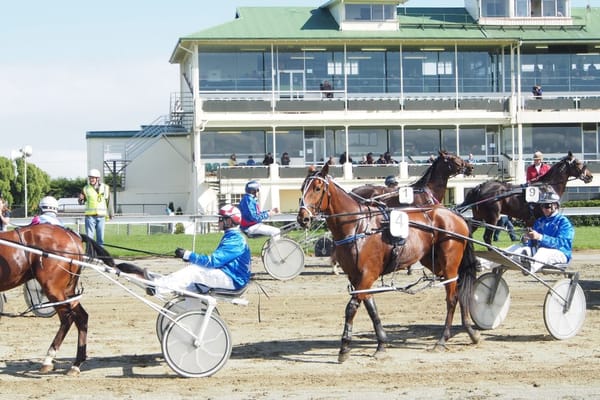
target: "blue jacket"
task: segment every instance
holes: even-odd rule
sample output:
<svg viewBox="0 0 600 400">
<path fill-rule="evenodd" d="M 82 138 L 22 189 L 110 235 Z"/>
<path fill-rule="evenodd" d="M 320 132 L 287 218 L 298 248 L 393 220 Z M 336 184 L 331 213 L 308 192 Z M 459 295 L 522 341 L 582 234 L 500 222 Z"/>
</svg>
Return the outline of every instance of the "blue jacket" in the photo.
<svg viewBox="0 0 600 400">
<path fill-rule="evenodd" d="M 538 218 L 533 225 L 534 230 L 543 234 L 542 240 L 538 241 L 530 240 L 528 245 L 532 247 L 542 247 L 555 249 L 559 250 L 565 254 L 567 258 L 567 262 L 571 261 L 572 253 L 572 245 L 574 237 L 574 230 L 573 226 L 566 216 L 557 212 L 550 216 Z"/>
<path fill-rule="evenodd" d="M 189 258 L 189 262 L 206 267 L 222 269 L 226 274 L 232 278 L 236 289 L 240 289 L 248 284 L 251 274 L 251 253 L 245 239 L 240 230 L 236 228 L 225 230 L 223 237 L 217 247 L 211 255 L 200 254 L 192 252 Z"/>
<path fill-rule="evenodd" d="M 238 207 L 240 210 L 242 216 L 241 227 L 242 229 L 246 229 L 251 226 L 261 222 L 269 218 L 269 211 L 261 211 L 261 210 L 256 197 L 250 194 L 245 194 L 242 198 L 240 202 Z"/>
</svg>

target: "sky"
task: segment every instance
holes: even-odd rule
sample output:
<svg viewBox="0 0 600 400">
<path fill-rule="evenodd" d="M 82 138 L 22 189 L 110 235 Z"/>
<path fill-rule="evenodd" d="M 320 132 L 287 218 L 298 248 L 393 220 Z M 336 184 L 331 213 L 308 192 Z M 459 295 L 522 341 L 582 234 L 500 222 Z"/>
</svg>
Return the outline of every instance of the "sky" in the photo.
<svg viewBox="0 0 600 400">
<path fill-rule="evenodd" d="M 0 156 L 10 158 L 12 153 L 29 145 L 33 154 L 27 159 L 52 177 L 78 178 L 87 176 L 85 131 L 122 130 L 135 130 L 168 113 L 170 94 L 178 91 L 178 66 L 168 63 L 178 38 L 234 19 L 236 8 L 247 6 L 300 6 L 319 7 L 327 0 L 221 0 L 216 3 L 200 0 L 106 0 L 95 2 L 76 0 L 32 0 L 4 2 L 0 16 L 0 126 L 3 131 L 0 140 Z M 407 7 L 464 6 L 464 0 L 408 0 Z M 580 7 L 589 3 L 594 7 L 600 7 L 600 0 L 573 0 L 573 5 Z M 103 166 L 89 166 L 99 169 Z"/>
</svg>

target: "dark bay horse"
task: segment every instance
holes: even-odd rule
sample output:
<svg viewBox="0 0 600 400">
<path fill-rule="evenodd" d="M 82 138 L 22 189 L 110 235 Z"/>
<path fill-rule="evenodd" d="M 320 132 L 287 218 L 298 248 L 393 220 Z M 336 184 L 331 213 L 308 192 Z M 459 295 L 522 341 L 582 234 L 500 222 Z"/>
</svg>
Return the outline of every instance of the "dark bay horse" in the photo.
<svg viewBox="0 0 600 400">
<path fill-rule="evenodd" d="M 483 183 L 475 187 L 468 192 L 463 203 L 456 208 L 462 211 L 472 208 L 473 220 L 482 221 L 490 225 L 497 225 L 501 213 L 523 221 L 528 227 L 532 226 L 536 218 L 542 215 L 534 206 L 527 203 L 525 199 L 525 185 L 514 185 L 509 183 L 492 180 Z M 579 160 L 569 151 L 567 155 L 553 165 L 547 173 L 543 175 L 536 181 L 528 184 L 539 187 L 541 191 L 547 191 L 546 187 L 551 187 L 560 197 L 565 191 L 567 183 L 570 178 L 579 179 L 586 183 L 590 183 L 594 177 L 585 163 Z M 486 226 L 483 238 L 486 243 L 491 244 L 494 229 Z M 473 224 L 473 230 L 477 228 L 477 224 Z"/>
<path fill-rule="evenodd" d="M 45 373 L 52 371 L 54 367 L 54 359 L 71 326 L 75 324 L 78 334 L 76 358 L 67 374 L 73 376 L 79 375 L 81 365 L 86 358 L 88 315 L 76 297 L 78 293 L 78 282 L 82 266 L 75 262 L 84 262 L 86 254 L 84 250 L 83 241 L 87 243 L 87 256 L 108 255 L 103 248 L 90 238 L 59 226 L 48 224 L 38 224 L 18 228 L 8 232 L 0 232 L 0 292 L 14 288 L 34 278 L 39 282 L 49 302 L 54 303 L 60 322 L 60 326 L 48 350 L 40 372 Z M 109 265 L 115 263 L 108 256 L 105 262 Z M 37 253 L 29 251 L 25 249 L 35 249 Z M 59 258 L 65 258 L 72 261 L 63 260 Z M 53 257 L 47 254 L 58 256 Z"/>
<path fill-rule="evenodd" d="M 441 279 L 445 281 L 447 313 L 443 332 L 436 346 L 443 348 L 451 335 L 451 327 L 456 305 L 460 303 L 462 323 L 473 343 L 479 342 L 479 332 L 473 329 L 469 309 L 469 305 L 478 262 L 474 255 L 472 242 L 468 240 L 469 228 L 463 217 L 442 206 L 406 209 L 410 223 L 409 233 L 403 245 L 394 244 L 384 226 L 388 216 L 387 210 L 363 204 L 335 183 L 328 174 L 328 164 L 322 170 L 308 176 L 302 187 L 303 192 L 297 220 L 302 227 L 308 227 L 313 218 L 322 214 L 326 219 L 328 227 L 336 244 L 338 261 L 347 275 L 354 292 L 346 307 L 345 322 L 338 359 L 341 363 L 349 357 L 353 320 L 363 300 L 374 327 L 378 344 L 375 356 L 385 351 L 386 334 L 379 317 L 373 296 L 368 291 L 379 277 L 410 266 L 419 261 Z"/>
<path fill-rule="evenodd" d="M 419 206 L 424 206 L 442 203 L 445 194 L 449 178 L 453 177 L 459 174 L 471 175 L 473 170 L 473 165 L 459 157 L 444 151 L 439 151 L 439 155 L 427 169 L 421 178 L 409 186 L 412 187 L 414 195 L 414 201 L 412 205 Z M 371 199 L 383 202 L 390 207 L 400 207 L 398 195 L 398 188 L 389 188 L 385 186 L 375 185 L 362 185 L 352 190 L 352 192 L 364 199 Z"/>
</svg>

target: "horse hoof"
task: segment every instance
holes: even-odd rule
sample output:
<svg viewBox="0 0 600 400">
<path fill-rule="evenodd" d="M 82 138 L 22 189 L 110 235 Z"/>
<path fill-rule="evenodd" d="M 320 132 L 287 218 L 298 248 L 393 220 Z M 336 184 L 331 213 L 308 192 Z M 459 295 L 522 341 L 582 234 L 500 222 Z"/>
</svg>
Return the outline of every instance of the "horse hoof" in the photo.
<svg viewBox="0 0 600 400">
<path fill-rule="evenodd" d="M 477 344 L 480 342 L 481 338 L 480 332 L 477 330 L 473 330 L 473 332 L 469 334 L 470 337 L 473 344 Z"/>
<path fill-rule="evenodd" d="M 72 366 L 69 370 L 66 375 L 72 377 L 76 377 L 80 375 L 80 370 L 78 367 L 74 366 Z"/>
<path fill-rule="evenodd" d="M 43 374 L 48 373 L 54 370 L 54 365 L 52 364 L 45 364 L 40 368 L 39 372 Z"/>
<path fill-rule="evenodd" d="M 448 350 L 447 345 L 442 343 L 438 343 L 430 350 L 433 352 L 444 352 Z"/>
<path fill-rule="evenodd" d="M 374 353 L 373 358 L 377 359 L 378 360 L 382 360 L 388 358 L 390 358 L 389 357 L 388 353 L 382 350 L 379 350 Z"/>
<path fill-rule="evenodd" d="M 340 352 L 338 356 L 338 362 L 341 363 L 346 362 L 344 361 L 348 360 L 350 354 L 348 353 L 350 352 Z"/>
</svg>

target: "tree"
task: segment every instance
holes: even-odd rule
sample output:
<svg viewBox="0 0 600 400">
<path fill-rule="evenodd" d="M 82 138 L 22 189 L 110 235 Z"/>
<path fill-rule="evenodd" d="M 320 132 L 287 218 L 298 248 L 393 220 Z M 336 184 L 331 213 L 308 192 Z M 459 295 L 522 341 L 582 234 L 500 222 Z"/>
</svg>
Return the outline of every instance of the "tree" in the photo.
<svg viewBox="0 0 600 400">
<path fill-rule="evenodd" d="M 11 190 L 11 183 L 15 178 L 15 171 L 13 162 L 9 159 L 5 157 L 0 157 L 0 196 L 10 205 L 12 205 L 14 200 Z"/>
<path fill-rule="evenodd" d="M 50 181 L 51 190 L 50 194 L 58 199 L 61 198 L 77 197 L 87 182 L 87 178 L 66 179 L 68 178 L 58 178 Z"/>
</svg>

